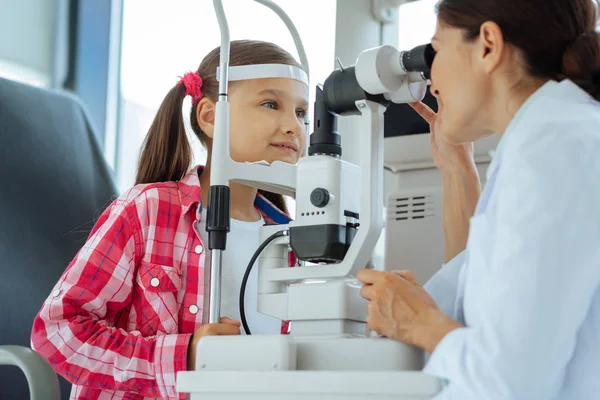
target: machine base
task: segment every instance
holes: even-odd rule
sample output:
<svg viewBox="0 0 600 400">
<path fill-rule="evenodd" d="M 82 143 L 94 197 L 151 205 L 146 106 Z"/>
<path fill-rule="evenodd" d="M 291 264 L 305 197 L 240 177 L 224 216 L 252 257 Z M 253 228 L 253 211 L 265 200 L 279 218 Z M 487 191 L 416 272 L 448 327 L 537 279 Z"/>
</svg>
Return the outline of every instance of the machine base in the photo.
<svg viewBox="0 0 600 400">
<path fill-rule="evenodd" d="M 338 400 L 342 399 L 349 400 L 420 400 L 431 399 L 442 390 L 442 383 L 439 379 L 417 372 L 407 371 L 403 372 L 387 371 L 293 371 L 259 372 L 205 371 L 201 372 L 182 372 L 178 374 L 177 390 L 181 393 L 190 393 L 189 400 L 266 400 L 270 399 L 285 400 Z"/>
<path fill-rule="evenodd" d="M 424 359 L 422 350 L 388 339 L 360 337 L 342 338 L 295 337 L 284 335 L 254 335 L 250 336 L 219 336 L 202 338 L 197 347 L 196 371 L 180 372 L 177 378 L 177 392 L 190 394 L 190 400 L 216 399 L 221 400 L 261 400 L 265 399 L 294 400 L 308 399 L 331 400 L 347 399 L 376 400 L 390 399 L 401 400 L 431 399 L 443 388 L 442 380 L 422 373 Z"/>
</svg>

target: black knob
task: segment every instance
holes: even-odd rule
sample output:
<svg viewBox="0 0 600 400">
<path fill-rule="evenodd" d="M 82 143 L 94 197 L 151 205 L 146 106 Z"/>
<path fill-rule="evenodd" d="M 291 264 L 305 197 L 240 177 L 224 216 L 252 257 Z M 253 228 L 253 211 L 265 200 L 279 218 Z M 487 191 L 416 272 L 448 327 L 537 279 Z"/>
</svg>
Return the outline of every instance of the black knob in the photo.
<svg viewBox="0 0 600 400">
<path fill-rule="evenodd" d="M 327 206 L 330 200 L 330 196 L 329 192 L 325 189 L 321 188 L 317 188 L 312 191 L 310 198 L 310 200 L 313 206 L 320 208 Z"/>
</svg>

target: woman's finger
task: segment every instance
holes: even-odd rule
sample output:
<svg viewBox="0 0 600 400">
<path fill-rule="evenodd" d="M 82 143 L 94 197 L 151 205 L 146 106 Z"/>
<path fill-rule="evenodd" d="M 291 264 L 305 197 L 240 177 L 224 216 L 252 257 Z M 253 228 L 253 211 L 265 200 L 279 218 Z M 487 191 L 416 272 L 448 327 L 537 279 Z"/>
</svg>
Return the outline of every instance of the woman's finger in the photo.
<svg viewBox="0 0 600 400">
<path fill-rule="evenodd" d="M 217 335 L 221 335 L 225 336 L 230 335 L 240 335 L 240 327 L 229 324 L 223 323 L 224 324 L 217 325 L 215 329 L 215 334 Z"/>
<path fill-rule="evenodd" d="M 413 272 L 409 270 L 402 270 L 400 271 L 391 271 L 395 274 L 401 277 L 414 284 L 416 284 L 420 285 Z"/>
<path fill-rule="evenodd" d="M 241 322 L 236 320 L 231 319 L 226 317 L 222 317 L 221 319 L 220 317 L 220 323 L 225 324 L 231 325 L 239 327 L 241 326 Z"/>
<path fill-rule="evenodd" d="M 377 271 L 368 269 L 363 269 L 359 271 L 357 275 L 357 279 L 364 284 L 372 284 L 379 278 L 382 273 L 381 271 Z"/>
<path fill-rule="evenodd" d="M 372 294 L 373 288 L 373 286 L 371 285 L 365 285 L 361 288 L 360 293 L 361 297 L 365 298 L 367 300 L 371 300 L 373 296 Z"/>
<path fill-rule="evenodd" d="M 437 114 L 428 106 L 422 102 L 416 102 L 412 103 L 408 103 L 428 124 L 432 125 L 435 120 Z"/>
</svg>

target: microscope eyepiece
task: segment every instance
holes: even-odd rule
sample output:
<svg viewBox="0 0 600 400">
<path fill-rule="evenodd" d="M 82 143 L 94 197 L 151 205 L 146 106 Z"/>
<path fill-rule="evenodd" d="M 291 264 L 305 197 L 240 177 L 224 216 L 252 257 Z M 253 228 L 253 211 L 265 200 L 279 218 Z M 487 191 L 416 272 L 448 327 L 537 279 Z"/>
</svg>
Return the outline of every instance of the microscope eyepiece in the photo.
<svg viewBox="0 0 600 400">
<path fill-rule="evenodd" d="M 418 46 L 411 50 L 402 52 L 400 56 L 401 65 L 406 72 L 419 72 L 422 74 L 423 78 L 427 80 L 431 78 L 431 69 L 436 53 L 431 44 L 427 44 Z"/>
</svg>

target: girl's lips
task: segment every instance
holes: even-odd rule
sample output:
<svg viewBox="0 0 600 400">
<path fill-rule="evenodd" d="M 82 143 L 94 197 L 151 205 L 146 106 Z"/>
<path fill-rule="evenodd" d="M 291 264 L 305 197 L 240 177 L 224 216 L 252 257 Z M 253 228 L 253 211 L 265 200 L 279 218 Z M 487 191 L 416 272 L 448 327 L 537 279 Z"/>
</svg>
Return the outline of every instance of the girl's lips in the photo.
<svg viewBox="0 0 600 400">
<path fill-rule="evenodd" d="M 298 152 L 298 145 L 292 142 L 279 142 L 277 143 L 272 143 L 271 145 L 276 148 L 282 151 L 295 153 Z"/>
</svg>

